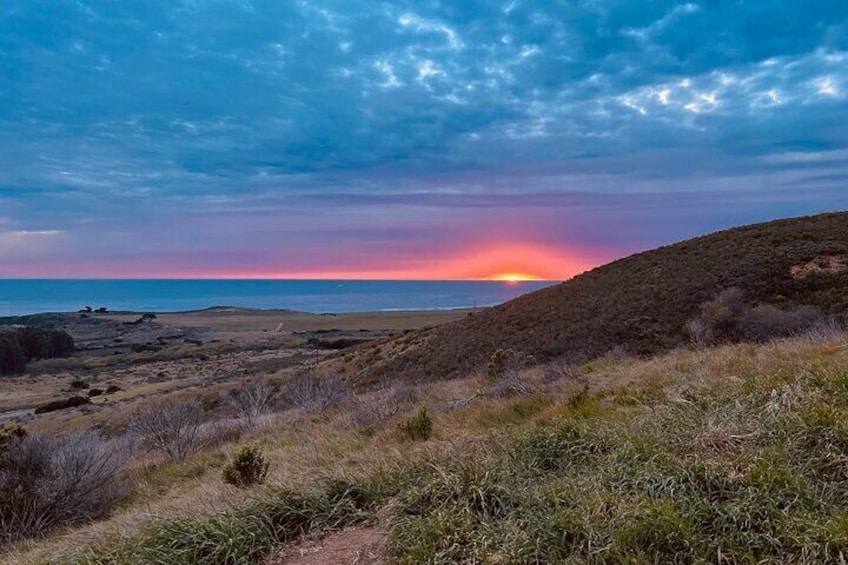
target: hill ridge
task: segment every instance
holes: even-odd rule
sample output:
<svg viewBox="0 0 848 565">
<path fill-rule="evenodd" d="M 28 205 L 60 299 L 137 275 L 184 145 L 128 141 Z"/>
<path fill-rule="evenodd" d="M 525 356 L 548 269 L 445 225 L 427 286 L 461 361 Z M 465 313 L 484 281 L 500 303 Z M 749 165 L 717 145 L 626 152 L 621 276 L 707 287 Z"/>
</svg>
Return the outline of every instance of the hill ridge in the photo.
<svg viewBox="0 0 848 565">
<path fill-rule="evenodd" d="M 848 264 L 848 212 L 836 212 L 734 227 L 624 257 L 581 274 L 559 284 L 535 291 L 455 322 L 412 333 L 379 346 L 378 355 L 372 349 L 358 355 L 348 367 L 364 385 L 387 379 L 426 381 L 460 377 L 483 365 L 495 349 L 512 348 L 532 355 L 542 362 L 556 358 L 593 358 L 620 347 L 630 354 L 648 355 L 666 351 L 686 342 L 685 323 L 697 315 L 701 306 L 727 288 L 740 288 L 750 305 L 769 304 L 783 309 L 809 305 L 828 315 L 843 317 L 848 310 L 848 270 L 836 268 L 808 268 L 822 257 L 835 265 Z M 797 276 L 798 268 L 806 268 L 807 276 Z"/>
</svg>

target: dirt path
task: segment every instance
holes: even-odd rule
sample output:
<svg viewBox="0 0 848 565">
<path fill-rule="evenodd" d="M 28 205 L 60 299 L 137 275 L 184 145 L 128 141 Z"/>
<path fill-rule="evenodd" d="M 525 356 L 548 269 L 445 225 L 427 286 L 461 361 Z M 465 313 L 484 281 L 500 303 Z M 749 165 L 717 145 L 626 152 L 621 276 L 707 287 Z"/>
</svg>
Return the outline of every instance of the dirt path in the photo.
<svg viewBox="0 0 848 565">
<path fill-rule="evenodd" d="M 319 540 L 306 540 L 295 546 L 284 548 L 270 559 L 266 561 L 265 565 L 383 565 L 388 562 L 385 553 L 385 546 L 386 534 L 375 528 L 356 528 L 333 533 Z"/>
</svg>

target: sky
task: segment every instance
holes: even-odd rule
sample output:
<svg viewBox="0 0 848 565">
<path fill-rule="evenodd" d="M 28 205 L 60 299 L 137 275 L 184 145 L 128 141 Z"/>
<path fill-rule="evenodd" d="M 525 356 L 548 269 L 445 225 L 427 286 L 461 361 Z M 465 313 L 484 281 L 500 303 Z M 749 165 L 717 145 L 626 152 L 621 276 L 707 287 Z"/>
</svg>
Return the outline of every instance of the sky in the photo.
<svg viewBox="0 0 848 565">
<path fill-rule="evenodd" d="M 716 0 L 697 2 L 601 0 L 409 1 L 317 0 L 3 0 L 0 9 L 0 277 L 445 278 L 535 277 L 559 280 L 618 257 L 731 226 L 777 218 L 848 209 L 848 5 L 845 0 Z"/>
</svg>

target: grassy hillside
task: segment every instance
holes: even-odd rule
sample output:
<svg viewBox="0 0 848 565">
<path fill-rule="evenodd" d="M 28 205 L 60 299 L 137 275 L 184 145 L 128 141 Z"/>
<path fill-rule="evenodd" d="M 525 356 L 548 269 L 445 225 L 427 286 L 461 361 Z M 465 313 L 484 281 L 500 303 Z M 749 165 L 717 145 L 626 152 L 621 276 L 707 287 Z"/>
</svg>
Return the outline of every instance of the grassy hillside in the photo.
<svg viewBox="0 0 848 565">
<path fill-rule="evenodd" d="M 523 396 L 479 395 L 464 403 L 448 402 L 486 386 L 477 378 L 431 384 L 418 390 L 418 402 L 405 403 L 396 417 L 367 432 L 350 424 L 350 405 L 288 421 L 272 420 L 252 437 L 272 462 L 271 486 L 254 488 L 239 499 L 218 477 L 229 444 L 174 465 L 160 465 L 143 472 L 145 496 L 130 502 L 106 523 L 54 537 L 21 553 L 8 554 L 10 563 L 268 563 L 266 556 L 344 528 L 384 531 L 380 563 L 668 563 L 843 562 L 848 554 L 848 474 L 848 378 L 848 334 L 836 333 L 762 345 L 735 345 L 703 351 L 678 351 L 648 360 L 603 358 L 552 381 L 542 370 L 525 371 L 521 377 L 535 392 Z M 400 439 L 398 423 L 418 410 L 416 404 L 426 404 L 433 420 L 433 437 L 414 441 Z M 356 405 L 375 405 L 380 391 L 359 397 Z"/>
<path fill-rule="evenodd" d="M 741 289 L 749 304 L 772 304 L 785 309 L 810 304 L 826 314 L 844 315 L 848 310 L 848 213 L 837 213 L 771 222 L 728 230 L 627 257 L 576 277 L 564 283 L 523 296 L 502 305 L 434 329 L 407 335 L 375 353 L 372 349 L 353 361 L 359 378 L 367 383 L 386 378 L 401 378 L 418 382 L 461 376 L 484 365 L 497 348 L 512 348 L 532 355 L 539 361 L 562 357 L 578 359 L 592 358 L 618 348 L 632 354 L 645 355 L 669 350 L 685 341 L 684 325 L 698 313 L 701 305 L 732 286 Z"/>
<path fill-rule="evenodd" d="M 378 541 L 374 563 L 672 563 L 845 562 L 848 555 L 848 333 L 837 324 L 821 325 L 783 340 L 679 349 L 686 320 L 737 312 L 741 300 L 757 316 L 813 306 L 826 315 L 844 316 L 848 300 L 848 214 L 832 214 L 735 229 L 630 257 L 504 305 L 425 332 L 414 332 L 338 356 L 364 384 L 391 375 L 396 381 L 385 387 L 353 387 L 335 374 L 310 373 L 303 367 L 264 379 L 253 376 L 235 387 L 156 401 L 112 426 L 107 437 L 89 429 L 46 437 L 36 429 L 0 428 L 0 497 L 20 505 L 0 504 L 0 525 L 7 544 L 0 556 L 15 564 L 52 563 L 128 564 L 137 563 L 301 563 L 289 557 L 319 550 L 324 536 Z M 264 486 L 228 480 L 240 453 L 257 453 Z M 504 346 L 534 355 L 537 365 L 506 364 L 484 374 L 474 371 Z M 13 530 L 22 515 L 55 519 L 45 527 Z M 187 437 L 193 439 L 177 457 L 168 449 Z M 55 516 L 55 499 L 70 508 L 68 516 Z M 89 504 L 61 494 L 66 483 Z M 784 310 L 756 310 L 764 302 Z"/>
</svg>

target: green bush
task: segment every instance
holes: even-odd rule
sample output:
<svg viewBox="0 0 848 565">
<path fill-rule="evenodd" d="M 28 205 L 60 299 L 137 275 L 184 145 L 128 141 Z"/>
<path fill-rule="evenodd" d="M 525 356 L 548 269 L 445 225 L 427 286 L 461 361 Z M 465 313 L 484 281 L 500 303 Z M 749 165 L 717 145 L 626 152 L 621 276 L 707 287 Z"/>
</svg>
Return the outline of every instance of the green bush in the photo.
<svg viewBox="0 0 848 565">
<path fill-rule="evenodd" d="M 223 470 L 223 478 L 225 482 L 238 486 L 248 486 L 263 482 L 267 475 L 268 471 L 269 463 L 265 461 L 260 448 L 251 443 L 247 443 L 233 453 L 231 462 L 226 465 Z"/>
<path fill-rule="evenodd" d="M 416 415 L 402 422 L 398 426 L 398 436 L 402 439 L 416 441 L 425 441 L 431 437 L 433 428 L 433 423 L 432 419 L 427 412 L 426 408 L 421 408 Z"/>
</svg>

